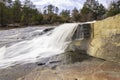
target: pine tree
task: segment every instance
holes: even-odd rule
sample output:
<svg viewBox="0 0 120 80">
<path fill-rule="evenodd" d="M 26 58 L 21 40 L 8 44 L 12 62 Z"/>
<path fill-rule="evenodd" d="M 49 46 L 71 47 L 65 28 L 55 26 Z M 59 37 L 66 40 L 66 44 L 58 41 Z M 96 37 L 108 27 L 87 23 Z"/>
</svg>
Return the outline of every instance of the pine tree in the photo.
<svg viewBox="0 0 120 80">
<path fill-rule="evenodd" d="M 84 5 L 82 9 L 81 10 L 82 21 L 90 21 L 94 20 L 103 19 L 103 17 L 106 11 L 103 5 L 101 4 L 99 4 L 99 2 L 95 0 L 87 0 Z"/>
<path fill-rule="evenodd" d="M 25 0 L 25 2 L 22 9 L 22 14 L 21 21 L 23 25 L 27 25 L 34 24 L 34 20 L 36 20 L 34 18 L 36 17 L 34 16 L 38 14 L 37 8 L 36 10 L 35 5 L 33 5 L 33 3 L 29 0 Z"/>
<path fill-rule="evenodd" d="M 70 10 L 62 10 L 62 12 L 60 14 L 62 21 L 63 22 L 70 22 Z"/>
<path fill-rule="evenodd" d="M 76 7 L 72 10 L 72 19 L 73 21 L 78 22 L 80 20 L 80 16 L 79 12 Z"/>
<path fill-rule="evenodd" d="M 55 7 L 55 13 L 58 14 L 59 10 L 59 8 L 57 7 Z"/>
<path fill-rule="evenodd" d="M 14 23 L 20 23 L 21 19 L 21 9 L 22 11 L 21 5 L 22 7 L 20 0 L 15 0 L 13 4 L 12 11 L 13 11 L 12 15 L 13 13 L 13 19 Z"/>
<path fill-rule="evenodd" d="M 115 3 L 115 1 L 111 2 L 111 3 L 107 12 L 107 17 L 113 16 L 120 13 L 120 0 L 116 1 Z"/>
<path fill-rule="evenodd" d="M 4 0 L 0 2 L 0 26 L 6 26 L 7 22 L 6 24 L 7 20 L 6 18 L 7 18 L 6 12 L 7 8 L 5 4 L 6 2 Z"/>
</svg>

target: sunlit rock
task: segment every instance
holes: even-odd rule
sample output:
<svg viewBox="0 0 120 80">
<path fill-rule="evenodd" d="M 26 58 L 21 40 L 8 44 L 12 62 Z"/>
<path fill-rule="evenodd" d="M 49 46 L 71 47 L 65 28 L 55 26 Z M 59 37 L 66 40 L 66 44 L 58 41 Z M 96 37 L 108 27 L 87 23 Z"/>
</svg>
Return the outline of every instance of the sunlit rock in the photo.
<svg viewBox="0 0 120 80">
<path fill-rule="evenodd" d="M 91 40 L 90 38 L 90 42 L 88 46 L 88 54 L 96 57 L 111 61 L 120 62 L 120 15 L 116 15 L 118 16 L 111 17 L 104 20 L 98 21 L 95 23 L 94 23 L 92 27 L 94 28 L 93 32 L 91 32 L 95 35 L 94 36 Z"/>
</svg>

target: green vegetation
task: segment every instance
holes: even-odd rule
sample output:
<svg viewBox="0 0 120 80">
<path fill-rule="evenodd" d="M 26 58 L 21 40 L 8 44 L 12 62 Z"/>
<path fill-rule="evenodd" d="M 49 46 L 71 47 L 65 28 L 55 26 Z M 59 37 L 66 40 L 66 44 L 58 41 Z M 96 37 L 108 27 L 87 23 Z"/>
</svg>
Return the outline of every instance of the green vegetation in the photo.
<svg viewBox="0 0 120 80">
<path fill-rule="evenodd" d="M 83 8 L 79 10 L 76 8 L 75 7 L 72 11 L 68 10 L 63 10 L 60 12 L 59 8 L 55 6 L 51 5 L 45 6 L 42 12 L 40 12 L 30 0 L 25 0 L 22 4 L 20 0 L 11 1 L 13 0 L 1 0 L 0 3 L 0 26 L 4 27 L 5 26 L 10 26 L 31 25 L 35 25 L 52 24 L 56 24 L 74 22 L 82 22 L 86 21 L 99 20 L 103 19 L 107 17 L 113 16 L 120 13 L 120 0 L 114 1 L 110 4 L 108 9 L 105 9 L 105 7 L 97 1 L 95 0 L 86 0 L 86 1 L 83 6 Z"/>
<path fill-rule="evenodd" d="M 112 16 L 113 16 L 120 13 L 120 0 L 118 0 L 115 2 L 116 1 L 111 2 L 111 3 L 107 12 L 107 17 Z"/>
<path fill-rule="evenodd" d="M 105 18 L 103 17 L 106 11 L 103 5 L 98 3 L 98 1 L 95 1 L 93 0 L 93 2 L 89 2 L 89 0 L 84 4 L 84 5 L 82 9 L 81 10 L 81 15 L 82 19 L 80 20 L 84 21 L 88 21 L 97 20 Z"/>
</svg>

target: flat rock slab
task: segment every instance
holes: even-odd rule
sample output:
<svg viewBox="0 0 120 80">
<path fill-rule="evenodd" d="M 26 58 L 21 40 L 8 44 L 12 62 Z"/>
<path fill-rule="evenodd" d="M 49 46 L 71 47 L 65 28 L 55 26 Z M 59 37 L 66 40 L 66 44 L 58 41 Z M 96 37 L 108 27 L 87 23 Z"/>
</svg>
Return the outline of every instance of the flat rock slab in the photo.
<svg viewBox="0 0 120 80">
<path fill-rule="evenodd" d="M 10 67 L 4 69 L 0 69 L 0 80 L 16 80 L 16 79 L 25 75 L 29 73 L 34 69 L 36 68 L 36 64 L 26 64 L 24 65 L 18 65 Z"/>
<path fill-rule="evenodd" d="M 110 62 L 94 58 L 91 59 L 82 61 L 83 62 L 73 63 L 75 64 L 64 65 L 58 66 L 54 69 L 49 68 L 47 67 L 43 69 L 42 69 L 38 67 L 32 71 L 32 72 L 25 76 L 18 79 L 19 80 L 120 80 L 120 64 L 118 63 Z"/>
<path fill-rule="evenodd" d="M 47 32 L 48 31 L 53 29 L 54 28 L 50 26 L 48 27 L 40 26 L 42 27 L 38 26 L 34 26 L 36 27 L 30 27 L 22 28 L 18 28 L 7 30 L 0 30 L 0 47 L 5 46 L 9 46 L 21 41 L 28 40 L 30 40 L 36 37 L 38 37 Z"/>
<path fill-rule="evenodd" d="M 38 62 L 34 63 L 23 64 L 19 64 L 9 67 L 5 68 L 1 68 L 0 71 L 0 80 L 15 80 L 26 75 L 30 73 L 35 69 L 39 67 L 39 70 L 45 70 L 43 69 L 47 67 L 48 68 L 54 69 L 58 66 L 66 63 L 63 61 L 65 61 L 64 56 L 63 54 L 59 54 L 61 55 L 57 55 L 45 58 L 39 59 Z"/>
</svg>

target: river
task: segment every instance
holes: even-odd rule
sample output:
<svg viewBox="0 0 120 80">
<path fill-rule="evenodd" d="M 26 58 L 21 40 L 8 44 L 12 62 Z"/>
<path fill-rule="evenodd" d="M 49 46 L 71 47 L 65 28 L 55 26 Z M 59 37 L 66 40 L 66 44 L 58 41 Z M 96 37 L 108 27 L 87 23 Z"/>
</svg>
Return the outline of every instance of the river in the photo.
<svg viewBox="0 0 120 80">
<path fill-rule="evenodd" d="M 34 64 L 41 61 L 41 59 L 46 58 L 53 57 L 51 56 L 57 55 L 64 52 L 64 51 L 67 47 L 69 43 L 70 43 L 72 39 L 72 35 L 73 35 L 78 25 L 78 23 L 70 23 L 68 24 L 64 24 L 59 26 L 51 31 L 49 31 L 49 29 L 52 27 L 31 27 L 16 29 L 6 30 L 0 31 L 0 47 L 1 45 L 0 52 L 0 80 L 14 80 L 20 77 L 21 76 L 25 75 L 25 74 L 30 72 L 30 71 L 38 65 Z M 45 63 L 48 62 L 47 59 Z M 47 28 L 48 30 L 46 30 Z"/>
<path fill-rule="evenodd" d="M 6 30 L 0 30 L 0 47 L 6 46 L 7 47 L 8 47 L 22 41 L 28 40 L 32 40 L 32 39 L 40 36 L 45 33 L 43 30 L 55 27 L 57 26 L 46 26 L 48 27 L 41 26 L 43 27 L 35 26 L 29 27 L 31 26 L 24 28 L 17 28 Z M 0 69 L 0 80 L 15 80 L 20 77 L 28 73 L 38 65 L 34 64 L 27 64 L 25 65 L 20 65 L 9 67 L 4 69 Z"/>
</svg>

